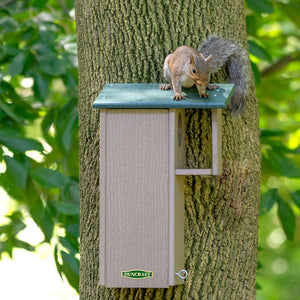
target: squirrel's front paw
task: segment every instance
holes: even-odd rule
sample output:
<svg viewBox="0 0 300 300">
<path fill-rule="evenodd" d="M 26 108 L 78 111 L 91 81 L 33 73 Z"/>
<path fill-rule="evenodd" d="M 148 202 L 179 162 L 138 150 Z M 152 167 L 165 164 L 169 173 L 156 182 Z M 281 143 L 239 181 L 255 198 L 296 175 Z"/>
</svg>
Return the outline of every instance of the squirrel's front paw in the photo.
<svg viewBox="0 0 300 300">
<path fill-rule="evenodd" d="M 199 93 L 200 98 L 209 98 L 209 94 L 208 93 L 204 93 L 200 95 Z"/>
<path fill-rule="evenodd" d="M 207 93 L 206 92 L 206 86 L 204 85 L 196 85 L 198 92 L 200 98 L 209 98 L 209 94 Z"/>
<path fill-rule="evenodd" d="M 168 90 L 172 89 L 172 84 L 162 84 L 158 87 L 162 90 Z"/>
<path fill-rule="evenodd" d="M 178 93 L 175 93 L 175 96 L 172 98 L 176 101 L 179 101 L 183 99 L 185 99 L 185 98 L 182 94 Z"/>
</svg>

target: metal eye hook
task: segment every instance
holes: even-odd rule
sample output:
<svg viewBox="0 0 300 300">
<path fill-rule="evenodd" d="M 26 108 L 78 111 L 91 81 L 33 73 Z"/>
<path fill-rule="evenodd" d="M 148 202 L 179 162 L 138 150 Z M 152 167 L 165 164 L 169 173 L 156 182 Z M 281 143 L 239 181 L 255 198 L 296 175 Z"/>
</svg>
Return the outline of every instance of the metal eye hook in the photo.
<svg viewBox="0 0 300 300">
<path fill-rule="evenodd" d="M 177 273 L 174 274 L 177 275 L 182 279 L 183 279 L 183 280 L 187 278 L 188 274 L 188 272 L 187 271 L 183 269 L 184 270 L 181 270 Z M 181 274 L 182 273 L 184 274 Z"/>
</svg>

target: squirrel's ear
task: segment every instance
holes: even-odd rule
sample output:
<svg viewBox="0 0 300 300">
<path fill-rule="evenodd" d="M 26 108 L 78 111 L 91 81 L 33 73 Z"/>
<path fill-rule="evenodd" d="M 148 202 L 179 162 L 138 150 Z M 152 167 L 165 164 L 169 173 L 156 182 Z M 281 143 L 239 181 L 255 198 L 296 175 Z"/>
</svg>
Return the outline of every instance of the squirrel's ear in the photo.
<svg viewBox="0 0 300 300">
<path fill-rule="evenodd" d="M 192 54 L 190 56 L 190 64 L 194 64 L 195 62 L 194 63 L 194 58 Z"/>
<path fill-rule="evenodd" d="M 212 56 L 212 54 L 211 54 L 206 58 L 205 59 L 205 60 L 207 63 L 211 60 Z"/>
</svg>

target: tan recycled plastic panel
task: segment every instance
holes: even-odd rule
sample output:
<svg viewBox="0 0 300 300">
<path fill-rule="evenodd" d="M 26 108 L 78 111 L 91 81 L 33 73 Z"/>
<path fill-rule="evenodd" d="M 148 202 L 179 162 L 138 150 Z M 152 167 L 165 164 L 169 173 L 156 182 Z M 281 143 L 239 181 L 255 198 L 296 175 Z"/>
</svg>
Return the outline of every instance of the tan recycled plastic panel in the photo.
<svg viewBox="0 0 300 300">
<path fill-rule="evenodd" d="M 169 135 L 170 126 L 176 127 L 175 109 L 101 109 L 100 164 L 100 284 L 109 287 L 166 287 L 183 282 L 173 274 L 183 268 L 184 258 L 184 239 L 183 232 L 184 228 L 183 213 L 184 209 L 183 190 L 184 178 L 175 176 L 175 163 L 169 152 L 174 152 L 175 142 Z M 125 278 L 121 277 L 121 271 L 140 270 L 153 272 L 153 277 L 140 279 Z M 174 183 L 178 186 L 175 191 Z M 173 170 L 171 176 L 169 170 Z M 184 150 L 180 152 L 184 155 Z M 175 230 L 176 225 L 179 229 Z"/>
</svg>

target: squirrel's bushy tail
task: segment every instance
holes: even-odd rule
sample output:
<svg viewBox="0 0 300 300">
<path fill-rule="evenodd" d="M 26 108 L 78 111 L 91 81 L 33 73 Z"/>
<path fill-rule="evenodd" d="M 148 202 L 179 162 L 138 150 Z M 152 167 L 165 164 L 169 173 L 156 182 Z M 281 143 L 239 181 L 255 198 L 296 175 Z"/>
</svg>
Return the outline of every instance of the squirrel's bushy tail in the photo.
<svg viewBox="0 0 300 300">
<path fill-rule="evenodd" d="M 212 57 L 209 63 L 210 71 L 212 74 L 218 71 L 228 62 L 229 77 L 231 82 L 235 84 L 235 91 L 230 101 L 229 108 L 232 111 L 233 115 L 237 116 L 241 114 L 245 104 L 247 96 L 248 91 L 249 73 L 248 66 L 249 68 L 249 61 L 247 51 L 235 42 L 229 39 L 221 38 L 217 36 L 212 36 L 202 43 L 202 44 L 197 51 L 201 53 L 207 58 L 212 53 Z"/>
</svg>

